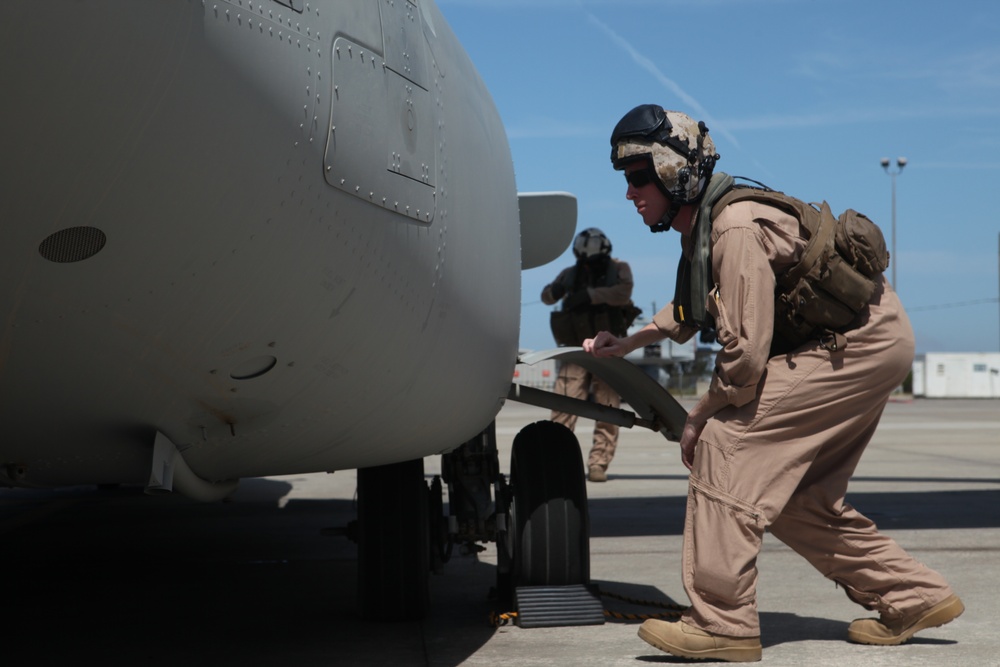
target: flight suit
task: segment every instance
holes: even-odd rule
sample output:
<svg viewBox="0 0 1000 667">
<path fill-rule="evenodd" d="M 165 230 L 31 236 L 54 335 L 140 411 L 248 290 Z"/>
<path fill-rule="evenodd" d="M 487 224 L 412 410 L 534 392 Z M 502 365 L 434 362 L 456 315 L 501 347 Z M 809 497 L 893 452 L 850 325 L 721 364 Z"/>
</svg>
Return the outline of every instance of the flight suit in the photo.
<svg viewBox="0 0 1000 667">
<path fill-rule="evenodd" d="M 586 401 L 592 392 L 595 403 L 616 408 L 620 407 L 620 396 L 605 382 L 577 364 L 561 363 L 558 372 L 554 389 L 555 393 Z M 630 303 L 633 281 L 630 266 L 625 262 L 611 258 L 617 267 L 617 278 L 614 284 L 607 286 L 592 286 L 587 288 L 592 306 L 604 304 L 615 306 L 624 306 Z M 606 471 L 616 452 L 619 429 L 617 425 L 595 420 L 591 450 L 588 456 L 587 469 L 595 465 Z M 560 282 L 567 284 L 574 267 L 569 267 L 561 272 L 553 283 L 544 287 L 541 297 L 544 304 L 551 305 L 560 300 L 552 296 L 552 286 Z M 574 431 L 577 420 L 577 415 L 552 410 L 551 420 L 564 425 Z"/>
<path fill-rule="evenodd" d="M 702 400 L 709 416 L 700 436 L 689 481 L 683 552 L 683 583 L 692 603 L 683 620 L 711 633 L 750 638 L 760 634 L 756 604 L 757 558 L 765 529 L 803 556 L 821 573 L 844 588 L 849 598 L 889 620 L 923 611 L 953 594 L 947 582 L 937 573 L 918 562 L 845 501 L 848 482 L 874 432 L 888 398 L 910 371 L 914 350 L 914 335 L 900 301 L 884 277 L 854 329 L 847 332 L 847 346 L 832 353 L 813 340 L 786 354 L 768 358 L 773 324 L 775 275 L 796 263 L 805 245 L 796 218 L 759 202 L 738 202 L 727 207 L 714 219 L 711 239 L 713 288 L 706 304 L 715 318 L 720 346 L 710 388 Z M 663 334 L 682 343 L 695 333 L 674 320 L 671 304 L 655 315 L 654 321 Z M 683 237 L 684 251 L 690 253 L 691 240 Z"/>
</svg>

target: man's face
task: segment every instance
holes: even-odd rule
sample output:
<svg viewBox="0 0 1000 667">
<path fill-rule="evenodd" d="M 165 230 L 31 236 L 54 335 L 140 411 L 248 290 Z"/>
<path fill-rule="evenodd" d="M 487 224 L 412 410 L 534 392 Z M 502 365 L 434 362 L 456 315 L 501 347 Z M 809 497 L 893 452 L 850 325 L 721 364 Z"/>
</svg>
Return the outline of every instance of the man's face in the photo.
<svg viewBox="0 0 1000 667">
<path fill-rule="evenodd" d="M 633 202 L 644 223 L 649 227 L 657 225 L 669 209 L 669 200 L 659 188 L 656 182 L 656 175 L 650 163 L 645 161 L 641 161 L 626 165 L 625 176 L 628 183 L 626 194 L 626 199 Z"/>
<path fill-rule="evenodd" d="M 638 162 L 625 167 L 625 176 L 628 182 L 626 198 L 634 203 L 644 223 L 651 228 L 661 222 L 671 206 L 671 200 L 659 188 L 656 181 L 657 177 L 650 162 Z M 690 235 L 693 221 L 694 205 L 685 204 L 681 206 L 671 221 L 671 227 L 683 235 Z"/>
</svg>

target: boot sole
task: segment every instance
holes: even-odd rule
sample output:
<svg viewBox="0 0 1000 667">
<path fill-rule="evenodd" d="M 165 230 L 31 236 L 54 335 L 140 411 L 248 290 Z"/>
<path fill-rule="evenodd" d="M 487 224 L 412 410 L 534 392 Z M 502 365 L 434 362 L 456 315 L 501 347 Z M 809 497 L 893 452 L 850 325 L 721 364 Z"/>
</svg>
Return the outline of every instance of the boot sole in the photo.
<svg viewBox="0 0 1000 667">
<path fill-rule="evenodd" d="M 756 662 L 762 660 L 762 650 L 760 646 L 752 648 L 733 647 L 708 649 L 700 651 L 694 651 L 675 646 L 661 639 L 654 633 L 641 626 L 639 627 L 638 636 L 649 644 L 660 650 L 676 656 L 697 660 L 711 660 L 733 662 Z"/>
<path fill-rule="evenodd" d="M 957 596 L 953 595 L 931 609 L 911 626 L 898 635 L 891 637 L 878 636 L 856 631 L 848 630 L 848 640 L 855 643 L 874 645 L 900 645 L 912 638 L 914 634 L 922 630 L 941 626 L 946 624 L 958 617 L 964 612 L 964 605 Z"/>
</svg>

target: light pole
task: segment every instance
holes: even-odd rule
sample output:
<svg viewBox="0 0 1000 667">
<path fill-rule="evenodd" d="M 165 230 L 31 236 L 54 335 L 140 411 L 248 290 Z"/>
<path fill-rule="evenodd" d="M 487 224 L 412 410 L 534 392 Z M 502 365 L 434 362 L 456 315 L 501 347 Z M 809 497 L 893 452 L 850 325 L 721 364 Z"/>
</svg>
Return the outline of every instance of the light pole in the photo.
<svg viewBox="0 0 1000 667">
<path fill-rule="evenodd" d="M 898 285 L 896 279 L 896 267 L 898 260 L 896 253 L 896 176 L 900 174 L 907 163 L 907 159 L 903 157 L 898 157 L 896 161 L 897 170 L 892 171 L 890 168 L 890 158 L 881 158 L 881 165 L 891 178 L 892 201 L 891 218 L 891 247 L 890 254 L 892 269 L 892 288 L 898 293 Z"/>
</svg>

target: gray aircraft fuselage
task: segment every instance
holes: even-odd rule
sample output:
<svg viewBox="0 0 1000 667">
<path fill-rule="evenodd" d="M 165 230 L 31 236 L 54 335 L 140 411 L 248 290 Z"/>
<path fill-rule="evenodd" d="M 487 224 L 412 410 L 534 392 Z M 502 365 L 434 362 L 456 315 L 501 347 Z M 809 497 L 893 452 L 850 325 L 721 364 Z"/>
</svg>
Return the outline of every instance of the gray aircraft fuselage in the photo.
<svg viewBox="0 0 1000 667">
<path fill-rule="evenodd" d="M 196 475 L 210 482 L 243 477 L 358 468 L 418 458 L 454 448 L 489 425 L 508 392 L 517 355 L 520 303 L 521 243 L 517 192 L 506 134 L 489 94 L 434 2 L 289 0 L 7 1 L 0 33 L 0 77 L 4 98 L 0 157 L 4 166 L 0 250 L 0 482 L 31 486 L 147 481 L 156 434 L 169 439 Z"/>
</svg>

